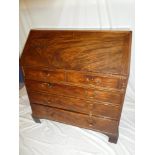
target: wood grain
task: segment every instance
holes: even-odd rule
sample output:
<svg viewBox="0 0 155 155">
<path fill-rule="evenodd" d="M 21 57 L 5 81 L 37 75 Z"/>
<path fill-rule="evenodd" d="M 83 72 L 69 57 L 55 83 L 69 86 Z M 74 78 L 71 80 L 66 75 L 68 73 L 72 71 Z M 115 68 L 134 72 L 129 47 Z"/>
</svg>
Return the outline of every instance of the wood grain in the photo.
<svg viewBox="0 0 155 155">
<path fill-rule="evenodd" d="M 111 104 L 104 103 L 91 101 L 87 100 L 70 97 L 67 97 L 55 95 L 48 95 L 45 93 L 36 93 L 30 92 L 29 95 L 30 96 L 29 98 L 31 103 L 38 103 L 43 105 L 47 105 L 49 106 L 58 108 L 70 111 L 86 114 L 88 114 L 91 112 L 93 116 L 97 116 L 104 117 L 111 119 L 119 120 L 120 114 L 120 106 L 115 106 Z"/>
<path fill-rule="evenodd" d="M 61 69 L 78 70 L 96 72 L 128 75 L 129 70 L 130 48 L 131 32 L 127 31 L 122 32 L 116 31 L 62 31 L 52 30 L 54 31 L 31 30 L 30 34 L 23 52 L 22 57 L 22 62 L 21 60 L 23 66 L 41 66 L 54 68 Z"/>
<path fill-rule="evenodd" d="M 49 119 L 72 125 L 97 131 L 106 134 L 109 138 L 109 142 L 117 143 L 119 134 L 118 129 L 126 90 L 129 76 L 131 49 L 131 43 L 132 31 L 98 30 L 31 30 L 25 45 L 20 62 L 32 110 L 32 115 L 35 121 L 39 122 L 39 119 Z"/>
<path fill-rule="evenodd" d="M 100 101 L 107 102 L 115 104 L 122 104 L 122 102 L 123 94 L 118 92 L 101 91 L 97 91 L 93 89 L 86 89 L 81 87 L 65 85 L 56 83 L 49 83 L 37 81 L 29 80 L 26 79 L 25 82 L 28 91 L 45 92 L 43 93 L 53 94 L 62 95 L 66 96 L 75 97 L 83 99 L 92 99 Z"/>
<path fill-rule="evenodd" d="M 55 70 L 54 71 L 50 71 L 43 69 L 45 70 L 36 69 L 28 68 L 24 68 L 25 76 L 26 79 L 34 80 L 38 81 L 49 82 L 58 82 L 65 81 L 65 72 L 61 71 L 63 72 Z"/>
<path fill-rule="evenodd" d="M 119 89 L 119 85 L 120 79 L 119 77 L 101 76 L 94 76 L 91 74 L 84 74 L 76 72 L 72 72 L 70 73 L 71 72 L 67 73 L 67 82 L 69 82 L 77 84 L 83 84 L 91 86 L 97 86 L 110 88 L 114 88 Z M 122 89 L 121 87 L 120 89 Z"/>
<path fill-rule="evenodd" d="M 117 91 L 120 91 L 124 89 L 125 87 L 123 86 L 127 83 L 127 79 L 125 76 L 113 75 L 91 74 L 93 73 L 88 72 L 86 73 L 80 71 L 80 72 L 69 70 L 60 70 L 58 69 L 52 70 L 48 68 L 38 68 L 28 67 L 24 67 L 23 72 L 24 70 L 24 75 L 25 79 L 52 83 L 53 82 L 58 83 L 56 82 L 61 83 L 71 85 L 81 86 L 90 88 L 96 88 L 101 90 L 105 89 L 109 89 Z"/>
<path fill-rule="evenodd" d="M 114 133 L 117 133 L 118 127 L 117 129 L 118 123 L 119 122 L 112 120 L 95 117 L 91 118 L 87 115 L 85 115 L 68 111 L 63 110 L 55 108 L 49 107 L 43 105 L 35 104 L 31 104 L 32 109 L 33 113 L 33 116 L 36 116 L 42 118 L 50 119 L 61 122 L 65 122 L 65 123 L 74 125 L 85 128 L 93 129 L 99 131 Z M 92 122 L 90 125 L 90 121 Z M 91 119 L 93 120 L 90 120 Z"/>
</svg>

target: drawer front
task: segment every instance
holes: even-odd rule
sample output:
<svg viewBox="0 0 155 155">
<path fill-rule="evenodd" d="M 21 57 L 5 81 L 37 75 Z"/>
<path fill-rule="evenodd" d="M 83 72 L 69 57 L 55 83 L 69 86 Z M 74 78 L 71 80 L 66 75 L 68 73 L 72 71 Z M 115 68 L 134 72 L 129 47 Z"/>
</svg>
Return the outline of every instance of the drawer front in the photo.
<svg viewBox="0 0 155 155">
<path fill-rule="evenodd" d="M 54 107 L 68 110 L 76 112 L 80 112 L 82 113 L 89 114 L 89 103 L 88 105 L 87 101 L 75 98 L 70 97 L 66 97 L 54 95 L 49 95 L 41 93 L 29 93 L 29 98 L 31 103 L 37 103 L 50 106 Z"/>
<path fill-rule="evenodd" d="M 80 88 L 78 87 L 65 85 L 61 84 L 51 83 L 41 82 L 39 81 L 25 80 L 28 91 L 34 91 L 38 92 L 36 91 L 46 92 L 51 94 L 55 94 L 67 96 L 73 96 L 81 98 L 85 98 L 86 97 L 85 93 L 85 89 L 84 88 Z"/>
<path fill-rule="evenodd" d="M 39 81 L 25 80 L 25 81 L 28 91 L 42 92 L 46 92 L 52 94 L 57 94 L 59 95 L 70 96 L 85 99 L 89 99 L 96 100 L 104 102 L 109 102 L 115 104 L 121 104 L 122 102 L 122 100 L 123 94 L 117 92 L 103 91 L 97 91 L 93 89 L 87 89 L 79 87 L 66 85 L 53 83 L 52 84 L 50 83 L 41 82 Z"/>
<path fill-rule="evenodd" d="M 37 116 L 36 117 L 49 119 L 57 121 L 64 123 L 73 125 L 85 128 L 93 129 L 99 131 L 105 132 L 116 133 L 118 128 L 118 122 L 113 120 L 103 118 L 93 117 L 92 118 L 92 119 L 87 115 L 71 112 L 64 110 L 59 109 L 57 108 L 53 108 L 41 105 L 35 104 L 31 104 L 33 116 Z"/>
<path fill-rule="evenodd" d="M 28 68 L 24 68 L 25 78 L 27 79 L 40 81 L 49 82 L 55 82 L 64 81 L 65 79 L 65 73 L 60 71 L 56 71 L 40 70 Z"/>
<path fill-rule="evenodd" d="M 30 93 L 29 96 L 30 102 L 33 103 L 37 103 L 50 106 L 67 110 L 81 113 L 88 114 L 89 114 L 91 111 L 92 115 L 96 116 L 105 117 L 110 117 L 108 118 L 119 120 L 120 112 L 120 107 L 118 106 L 106 105 L 102 103 L 99 103 L 91 101 L 80 99 L 75 98 L 65 97 L 54 95 L 49 95 L 41 93 Z"/>
<path fill-rule="evenodd" d="M 107 117 L 111 119 L 119 120 L 120 118 L 121 112 L 121 108 L 118 106 L 107 105 L 99 103 L 100 104 L 96 103 L 98 104 L 94 104 L 92 107 L 92 114 L 95 116 L 103 117 Z"/>
<path fill-rule="evenodd" d="M 120 105 L 121 103 L 122 105 L 123 97 L 124 97 L 123 92 L 107 91 L 100 91 L 91 89 L 87 89 L 86 92 L 87 96 L 90 98 L 98 101 L 107 102 Z"/>
<path fill-rule="evenodd" d="M 77 72 L 68 72 L 67 75 L 67 81 L 70 82 L 77 84 L 83 84 L 91 86 L 103 87 L 112 88 L 118 89 L 120 88 L 119 83 L 120 85 L 120 78 L 118 77 L 106 76 L 108 77 L 104 76 L 97 76 L 89 74 L 84 74 Z"/>
<path fill-rule="evenodd" d="M 110 92 L 102 91 L 95 91 L 95 98 L 96 100 L 100 100 L 104 102 L 108 102 L 117 104 L 121 104 L 123 101 L 123 97 L 124 97 L 123 93 Z"/>
</svg>

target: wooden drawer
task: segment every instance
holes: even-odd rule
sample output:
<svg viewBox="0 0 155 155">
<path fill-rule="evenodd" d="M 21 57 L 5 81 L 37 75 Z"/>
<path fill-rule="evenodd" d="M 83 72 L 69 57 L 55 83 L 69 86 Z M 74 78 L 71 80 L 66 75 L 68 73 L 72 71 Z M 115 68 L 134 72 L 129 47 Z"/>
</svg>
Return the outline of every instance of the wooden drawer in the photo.
<svg viewBox="0 0 155 155">
<path fill-rule="evenodd" d="M 68 124 L 75 125 L 80 127 L 87 128 L 103 132 L 116 133 L 117 133 L 118 126 L 118 122 L 113 120 L 103 118 L 93 117 L 90 118 L 88 115 L 86 115 L 78 113 L 71 112 L 64 110 L 56 108 L 53 108 L 42 105 L 35 104 L 31 104 L 32 110 L 32 112 L 33 116 L 41 118 L 45 118 L 61 122 Z"/>
<path fill-rule="evenodd" d="M 122 102 L 124 95 L 123 97 L 123 92 L 111 91 L 106 90 L 98 91 L 100 90 L 87 89 L 86 92 L 87 96 L 90 98 L 98 101 L 107 102 L 120 105 Z"/>
<path fill-rule="evenodd" d="M 66 97 L 54 95 L 49 95 L 41 93 L 29 93 L 29 98 L 31 103 L 37 103 L 50 106 L 67 110 L 81 113 L 88 114 L 91 112 L 93 116 L 108 117 L 112 119 L 118 120 L 120 116 L 120 107 L 118 106 L 114 106 L 110 104 L 106 104 L 108 105 L 102 103 L 96 102 L 80 99 L 70 97 Z"/>
<path fill-rule="evenodd" d="M 61 84 L 51 83 L 41 82 L 39 81 L 25 80 L 27 88 L 29 91 L 42 92 L 46 92 L 51 94 L 55 94 L 68 96 L 72 96 L 81 98 L 85 98 L 86 97 L 85 90 L 84 88 L 80 88 L 75 86 L 70 86 Z"/>
<path fill-rule="evenodd" d="M 108 102 L 118 104 L 122 103 L 124 96 L 122 92 L 118 93 L 119 92 L 112 92 L 106 91 L 108 92 L 104 91 L 95 91 L 95 97 L 93 97 L 97 100 L 100 100 L 104 102 Z"/>
<path fill-rule="evenodd" d="M 49 82 L 55 82 L 64 81 L 65 79 L 65 73 L 60 71 L 54 70 L 56 71 L 41 70 L 34 69 L 30 68 L 24 68 L 25 78 L 27 79 L 40 81 Z"/>
<path fill-rule="evenodd" d="M 122 89 L 121 80 L 119 76 L 102 76 L 89 74 L 77 72 L 68 72 L 67 75 L 67 82 L 71 82 L 77 84 L 84 84 L 90 86 L 104 87 L 109 88 Z"/>
<path fill-rule="evenodd" d="M 60 95 L 69 96 L 86 99 L 91 99 L 98 100 L 104 102 L 109 102 L 115 104 L 121 104 L 122 102 L 123 93 L 122 95 L 120 92 L 102 91 L 97 91 L 93 89 L 88 89 L 80 87 L 73 86 L 60 84 L 52 83 L 48 83 L 37 81 L 25 80 L 28 91 L 42 92 L 46 92 L 52 94 L 56 94 Z"/>
</svg>

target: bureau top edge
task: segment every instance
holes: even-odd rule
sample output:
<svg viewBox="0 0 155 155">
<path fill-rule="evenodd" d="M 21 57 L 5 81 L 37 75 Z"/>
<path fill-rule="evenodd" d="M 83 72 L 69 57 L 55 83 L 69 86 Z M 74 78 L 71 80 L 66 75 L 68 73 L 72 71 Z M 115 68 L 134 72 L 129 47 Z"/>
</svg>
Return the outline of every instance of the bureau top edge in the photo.
<svg viewBox="0 0 155 155">
<path fill-rule="evenodd" d="M 86 31 L 91 32 L 116 32 L 114 33 L 121 32 L 128 33 L 132 33 L 132 30 L 128 28 L 110 28 L 112 29 L 106 28 L 100 28 L 102 29 L 96 28 L 62 28 L 64 29 L 60 28 L 51 28 L 53 29 L 48 28 L 44 29 L 45 28 L 33 28 L 35 29 L 30 29 L 30 32 L 35 31 L 83 31 L 88 32 Z"/>
</svg>

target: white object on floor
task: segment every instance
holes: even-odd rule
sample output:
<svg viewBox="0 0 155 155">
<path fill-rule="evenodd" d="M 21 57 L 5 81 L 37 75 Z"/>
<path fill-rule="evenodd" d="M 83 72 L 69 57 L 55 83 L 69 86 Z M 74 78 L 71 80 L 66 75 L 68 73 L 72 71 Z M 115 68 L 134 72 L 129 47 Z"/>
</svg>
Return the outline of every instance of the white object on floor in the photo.
<svg viewBox="0 0 155 155">
<path fill-rule="evenodd" d="M 125 102 L 123 109 L 119 129 L 119 138 L 117 144 L 113 144 L 108 142 L 108 137 L 105 135 L 97 132 L 68 125 L 49 120 L 41 119 L 41 124 L 36 123 L 32 120 L 31 113 L 31 109 L 25 87 L 20 90 L 20 145 L 20 154 L 23 155 L 134 155 L 134 115 L 134 104 L 129 102 Z"/>
</svg>

